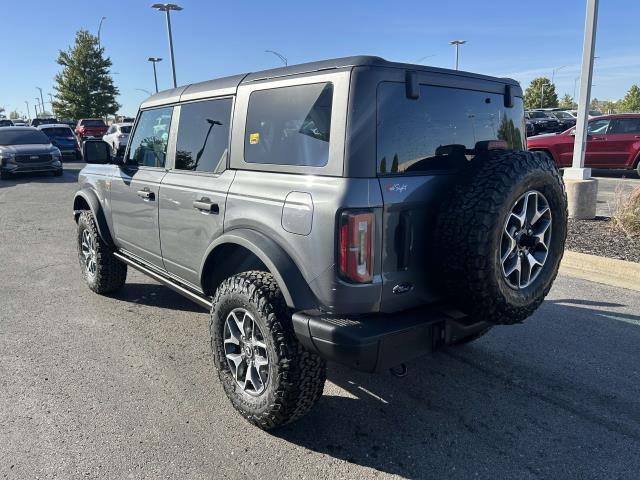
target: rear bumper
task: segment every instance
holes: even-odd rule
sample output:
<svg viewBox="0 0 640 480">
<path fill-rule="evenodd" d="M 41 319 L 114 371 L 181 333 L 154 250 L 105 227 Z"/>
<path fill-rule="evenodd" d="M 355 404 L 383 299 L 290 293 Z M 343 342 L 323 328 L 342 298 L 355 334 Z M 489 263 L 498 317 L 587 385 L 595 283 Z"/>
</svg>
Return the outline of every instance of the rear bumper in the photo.
<svg viewBox="0 0 640 480">
<path fill-rule="evenodd" d="M 334 316 L 315 311 L 302 311 L 294 313 L 292 319 L 295 332 L 298 338 L 307 349 L 316 353 L 328 360 L 334 361 L 362 371 L 373 372 L 383 370 L 432 352 L 440 347 L 451 344 L 486 329 L 490 324 L 483 322 L 470 323 L 467 317 L 446 314 L 442 309 L 432 307 L 417 309 L 390 314 L 378 314 L 354 317 Z"/>
</svg>

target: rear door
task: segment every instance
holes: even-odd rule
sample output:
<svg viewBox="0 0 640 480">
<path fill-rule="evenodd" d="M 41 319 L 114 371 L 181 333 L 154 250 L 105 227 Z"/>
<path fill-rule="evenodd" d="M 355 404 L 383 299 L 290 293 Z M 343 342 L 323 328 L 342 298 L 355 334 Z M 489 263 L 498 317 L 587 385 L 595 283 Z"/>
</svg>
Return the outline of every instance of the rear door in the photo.
<svg viewBox="0 0 640 480">
<path fill-rule="evenodd" d="M 229 138 L 232 115 L 233 99 L 228 97 L 187 103 L 176 108 L 177 134 L 169 170 L 160 187 L 159 215 L 160 237 L 163 259 L 167 271 L 194 285 L 199 285 L 199 272 L 208 247 L 222 233 L 227 193 L 236 173 L 228 168 Z"/>
<path fill-rule="evenodd" d="M 632 117 L 628 118 L 617 118 L 613 119 L 607 136 L 608 148 L 610 155 L 608 162 L 612 168 L 632 168 L 634 160 L 640 146 L 640 117 Z"/>
<path fill-rule="evenodd" d="M 165 165 L 173 106 L 142 110 L 137 123 L 124 165 L 117 170 L 111 182 L 111 208 L 114 231 L 118 246 L 158 267 L 163 268 L 161 253 L 158 223 L 158 198 L 160 183 L 166 174 Z"/>
<path fill-rule="evenodd" d="M 377 85 L 377 170 L 383 198 L 382 266 L 383 284 L 381 307 L 383 311 L 394 311 L 430 302 L 437 298 L 439 279 L 434 274 L 433 266 L 438 254 L 434 246 L 436 220 L 443 200 L 452 187 L 459 171 L 474 158 L 478 151 L 491 147 L 490 141 L 499 141 L 501 146 L 522 151 L 525 142 L 523 101 L 520 97 L 515 97 L 513 107 L 504 107 L 504 85 L 482 80 L 473 82 L 460 78 L 461 88 L 449 88 L 454 80 L 442 78 L 438 86 L 436 77 L 420 85 L 418 98 L 411 98 L 404 82 L 383 81 Z"/>
</svg>

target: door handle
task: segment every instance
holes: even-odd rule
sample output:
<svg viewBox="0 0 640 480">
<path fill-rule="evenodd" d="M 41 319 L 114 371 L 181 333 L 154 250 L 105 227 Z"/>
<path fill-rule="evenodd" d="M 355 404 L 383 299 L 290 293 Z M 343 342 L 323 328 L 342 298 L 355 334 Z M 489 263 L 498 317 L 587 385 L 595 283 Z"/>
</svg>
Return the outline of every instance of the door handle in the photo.
<svg viewBox="0 0 640 480">
<path fill-rule="evenodd" d="M 148 189 L 146 187 L 145 189 L 137 191 L 137 195 L 146 200 L 154 200 L 155 196 L 155 194 Z"/>
<path fill-rule="evenodd" d="M 193 207 L 198 210 L 205 212 L 208 212 L 214 214 L 219 214 L 219 207 L 217 203 L 213 203 L 209 198 L 203 198 L 193 202 Z"/>
</svg>

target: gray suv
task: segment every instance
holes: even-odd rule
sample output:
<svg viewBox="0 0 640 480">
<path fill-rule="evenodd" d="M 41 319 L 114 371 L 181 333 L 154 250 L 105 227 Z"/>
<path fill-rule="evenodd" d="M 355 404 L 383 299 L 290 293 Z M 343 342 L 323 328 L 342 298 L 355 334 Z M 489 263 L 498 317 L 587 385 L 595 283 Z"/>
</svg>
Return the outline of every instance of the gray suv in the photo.
<svg viewBox="0 0 640 480">
<path fill-rule="evenodd" d="M 361 370 L 402 372 L 406 361 L 439 348 L 466 343 L 486 333 L 493 325 L 521 323 L 540 305 L 554 280 L 563 253 L 567 218 L 564 185 L 552 161 L 541 153 L 526 152 L 522 92 L 516 81 L 464 72 L 389 62 L 374 56 L 335 59 L 218 79 L 161 92 L 142 103 L 123 158 L 112 157 L 109 144 L 91 140 L 84 145 L 85 168 L 81 172 L 73 206 L 81 271 L 90 289 L 104 295 L 124 286 L 128 267 L 135 268 L 210 310 L 211 347 L 220 380 L 233 406 L 249 421 L 265 430 L 305 415 L 323 394 L 326 359 Z"/>
</svg>

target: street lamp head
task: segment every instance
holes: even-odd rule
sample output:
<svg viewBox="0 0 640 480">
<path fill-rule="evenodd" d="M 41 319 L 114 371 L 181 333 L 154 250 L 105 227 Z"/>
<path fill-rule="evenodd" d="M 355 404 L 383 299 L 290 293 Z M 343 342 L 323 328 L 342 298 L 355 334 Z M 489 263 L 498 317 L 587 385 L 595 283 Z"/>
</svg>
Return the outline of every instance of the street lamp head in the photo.
<svg viewBox="0 0 640 480">
<path fill-rule="evenodd" d="M 150 57 L 149 56 L 148 61 L 153 62 L 158 62 L 162 61 L 162 58 L 156 57 Z"/>
<path fill-rule="evenodd" d="M 169 10 L 179 11 L 183 9 L 183 8 L 176 4 L 170 3 L 156 3 L 152 5 L 152 8 L 156 9 L 160 11 L 171 11 Z"/>
<path fill-rule="evenodd" d="M 451 45 L 462 45 L 466 43 L 466 40 L 453 40 L 448 43 Z"/>
</svg>

